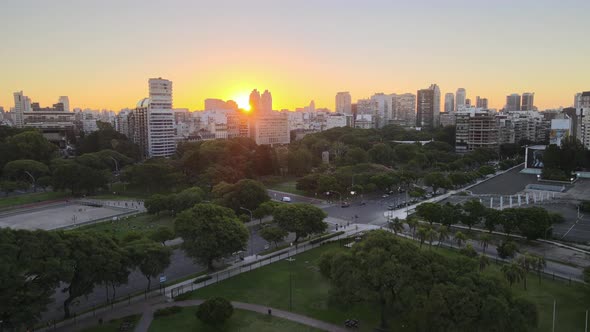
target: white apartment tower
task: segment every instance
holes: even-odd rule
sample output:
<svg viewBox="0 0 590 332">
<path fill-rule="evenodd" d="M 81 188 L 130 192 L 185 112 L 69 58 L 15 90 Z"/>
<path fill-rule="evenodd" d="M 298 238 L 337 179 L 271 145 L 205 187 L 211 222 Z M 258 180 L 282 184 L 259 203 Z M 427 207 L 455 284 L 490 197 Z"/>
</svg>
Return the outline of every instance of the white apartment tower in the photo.
<svg viewBox="0 0 590 332">
<path fill-rule="evenodd" d="M 349 115 L 352 114 L 352 109 L 351 96 L 349 92 L 339 92 L 336 94 L 335 101 L 335 112 Z"/>
<path fill-rule="evenodd" d="M 24 125 L 24 112 L 30 112 L 31 108 L 30 98 L 24 95 L 22 91 L 14 92 L 14 98 L 15 106 L 14 110 L 15 116 L 14 115 L 15 126 L 18 128 L 22 128 Z"/>
<path fill-rule="evenodd" d="M 465 106 L 466 98 L 466 90 L 463 88 L 458 88 L 456 92 L 455 105 L 455 110 L 457 111 Z"/>
<path fill-rule="evenodd" d="M 172 98 L 172 82 L 168 80 L 160 78 L 149 79 L 149 103 L 144 100 L 141 106 L 147 107 L 147 123 L 143 123 L 147 128 L 147 148 L 149 157 L 168 157 L 174 154 L 176 150 L 175 134 L 174 127 L 174 116 Z"/>
<path fill-rule="evenodd" d="M 64 108 L 65 113 L 66 112 L 70 112 L 70 108 L 69 97 L 67 96 L 60 96 L 58 100 L 58 103 L 62 103 Z"/>
<path fill-rule="evenodd" d="M 449 113 L 450 113 L 454 112 L 455 108 L 455 103 L 454 99 L 455 97 L 453 93 L 446 93 L 445 96 L 444 112 Z"/>
</svg>

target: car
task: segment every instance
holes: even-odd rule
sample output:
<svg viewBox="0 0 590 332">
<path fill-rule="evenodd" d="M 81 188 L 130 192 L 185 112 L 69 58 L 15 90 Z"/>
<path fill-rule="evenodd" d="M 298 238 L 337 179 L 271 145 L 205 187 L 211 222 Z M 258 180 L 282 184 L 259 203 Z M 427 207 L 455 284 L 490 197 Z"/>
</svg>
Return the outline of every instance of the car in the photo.
<svg viewBox="0 0 590 332">
<path fill-rule="evenodd" d="M 363 201 L 362 203 L 361 201 L 359 205 L 363 206 L 366 205 L 366 202 Z"/>
<path fill-rule="evenodd" d="M 264 249 L 264 250 L 268 250 L 270 247 L 270 245 L 269 244 L 265 244 Z"/>
<path fill-rule="evenodd" d="M 387 210 L 391 210 L 390 211 L 395 209 L 395 207 L 391 205 L 389 206 L 388 206 Z"/>
<path fill-rule="evenodd" d="M 382 198 L 387 198 L 390 196 L 388 194 L 384 194 L 383 193 Z"/>
<path fill-rule="evenodd" d="M 350 206 L 350 203 L 348 202 L 343 202 L 341 205 L 342 208 L 346 208 Z"/>
<path fill-rule="evenodd" d="M 284 197 L 282 197 L 281 200 L 282 202 L 286 202 L 287 203 L 291 202 L 291 198 L 286 196 Z"/>
<path fill-rule="evenodd" d="M 429 193 L 424 196 L 427 198 L 432 198 L 433 197 L 432 194 Z"/>
</svg>

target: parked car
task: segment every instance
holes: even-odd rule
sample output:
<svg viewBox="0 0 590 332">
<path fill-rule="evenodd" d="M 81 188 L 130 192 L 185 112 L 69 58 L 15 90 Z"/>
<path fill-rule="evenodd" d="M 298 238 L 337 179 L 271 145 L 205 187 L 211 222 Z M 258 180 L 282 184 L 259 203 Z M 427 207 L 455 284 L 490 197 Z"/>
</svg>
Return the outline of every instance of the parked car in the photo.
<svg viewBox="0 0 590 332">
<path fill-rule="evenodd" d="M 283 202 L 287 202 L 287 203 L 291 202 L 291 198 L 286 196 L 284 197 L 282 197 L 281 201 Z"/>
<path fill-rule="evenodd" d="M 346 208 L 350 206 L 350 203 L 348 202 L 343 202 L 341 206 L 342 208 Z"/>
<path fill-rule="evenodd" d="M 382 198 L 386 198 L 390 196 L 388 194 L 384 194 L 383 196 L 382 194 Z"/>
<path fill-rule="evenodd" d="M 388 206 L 387 210 L 391 210 L 390 211 L 395 209 L 396 208 L 392 205 Z"/>
</svg>

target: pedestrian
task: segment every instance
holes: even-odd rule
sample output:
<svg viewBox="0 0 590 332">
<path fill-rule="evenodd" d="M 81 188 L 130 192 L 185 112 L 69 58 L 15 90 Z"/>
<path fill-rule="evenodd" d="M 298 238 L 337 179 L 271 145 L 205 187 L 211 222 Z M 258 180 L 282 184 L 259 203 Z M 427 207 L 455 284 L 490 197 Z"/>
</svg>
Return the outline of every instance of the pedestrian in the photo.
<svg viewBox="0 0 590 332">
<path fill-rule="evenodd" d="M 272 311 L 269 307 L 268 312 L 269 317 L 271 314 L 272 316 Z"/>
</svg>

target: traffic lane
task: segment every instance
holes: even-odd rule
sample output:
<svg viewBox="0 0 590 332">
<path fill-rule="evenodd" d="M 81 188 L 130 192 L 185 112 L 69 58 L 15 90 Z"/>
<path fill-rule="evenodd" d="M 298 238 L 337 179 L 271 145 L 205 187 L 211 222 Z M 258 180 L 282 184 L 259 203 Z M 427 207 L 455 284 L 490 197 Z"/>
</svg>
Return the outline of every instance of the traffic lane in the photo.
<svg viewBox="0 0 590 332">
<path fill-rule="evenodd" d="M 342 219 L 352 223 L 373 224 L 377 221 L 385 222 L 384 212 L 387 211 L 390 205 L 396 206 L 410 199 L 405 193 L 395 193 L 397 194 L 382 196 L 376 196 L 361 200 L 360 198 L 356 198 L 350 202 L 350 206 L 343 208 L 339 203 L 339 202 L 323 208 L 324 211 L 331 217 Z"/>
<path fill-rule="evenodd" d="M 283 197 L 288 197 L 290 198 L 292 203 L 299 203 L 318 204 L 322 204 L 323 200 L 310 197 L 302 196 L 289 193 L 283 192 L 267 189 L 267 191 L 272 200 L 281 201 Z"/>
</svg>

